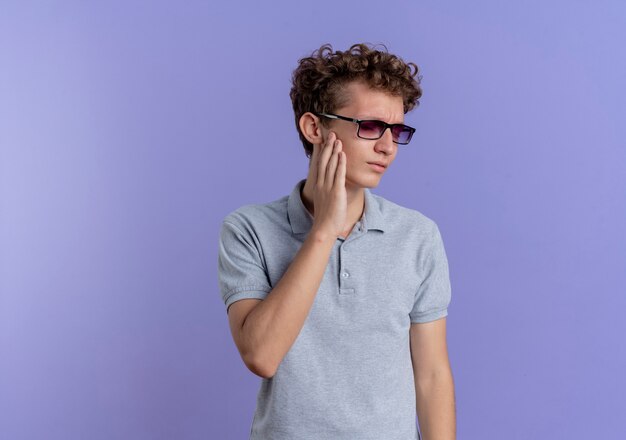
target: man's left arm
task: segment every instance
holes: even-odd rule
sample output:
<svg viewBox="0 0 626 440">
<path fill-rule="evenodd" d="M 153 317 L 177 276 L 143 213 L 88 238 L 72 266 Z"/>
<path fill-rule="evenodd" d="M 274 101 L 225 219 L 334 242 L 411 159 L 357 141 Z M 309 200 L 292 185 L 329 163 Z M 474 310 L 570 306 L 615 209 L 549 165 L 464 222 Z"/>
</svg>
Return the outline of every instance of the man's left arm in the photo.
<svg viewBox="0 0 626 440">
<path fill-rule="evenodd" d="M 415 381 L 417 415 L 423 440 L 455 440 L 456 434 L 455 396 L 453 378 L 448 356 L 446 337 L 446 317 L 425 323 L 411 323 L 410 330 L 410 341 L 411 355 Z"/>
</svg>

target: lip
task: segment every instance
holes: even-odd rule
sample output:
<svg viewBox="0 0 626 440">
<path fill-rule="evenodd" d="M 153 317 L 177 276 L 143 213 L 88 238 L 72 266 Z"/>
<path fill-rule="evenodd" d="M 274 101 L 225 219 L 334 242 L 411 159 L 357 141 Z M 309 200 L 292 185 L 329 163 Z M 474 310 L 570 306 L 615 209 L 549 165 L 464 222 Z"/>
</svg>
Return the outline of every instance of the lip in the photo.
<svg viewBox="0 0 626 440">
<path fill-rule="evenodd" d="M 381 173 L 385 171 L 386 167 L 375 162 L 368 162 L 369 165 L 376 171 Z"/>
</svg>

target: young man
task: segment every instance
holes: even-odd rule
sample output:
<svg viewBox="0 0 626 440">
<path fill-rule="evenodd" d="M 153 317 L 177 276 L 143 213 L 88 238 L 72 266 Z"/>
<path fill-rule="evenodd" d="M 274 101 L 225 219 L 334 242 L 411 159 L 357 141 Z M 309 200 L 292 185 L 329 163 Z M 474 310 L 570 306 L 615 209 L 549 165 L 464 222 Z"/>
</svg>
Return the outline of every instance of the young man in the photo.
<svg viewBox="0 0 626 440">
<path fill-rule="evenodd" d="M 416 106 L 421 95 L 417 66 L 388 53 L 358 43 L 345 52 L 332 52 L 330 45 L 324 45 L 309 57 L 301 59 L 294 73 L 291 94 L 297 128 L 310 164 L 307 178 L 299 181 L 289 195 L 268 203 L 244 205 L 226 216 L 221 227 L 218 263 L 219 283 L 234 341 L 247 368 L 262 378 L 250 439 L 277 440 L 324 439 L 345 440 L 449 440 L 455 438 L 455 404 L 453 380 L 446 345 L 446 316 L 451 297 L 448 264 L 442 238 L 435 222 L 418 211 L 401 206 L 371 192 L 391 166 L 399 152 L 411 139 L 414 129 L 404 125 L 404 115 Z M 414 421 L 417 413 L 421 436 Z"/>
</svg>

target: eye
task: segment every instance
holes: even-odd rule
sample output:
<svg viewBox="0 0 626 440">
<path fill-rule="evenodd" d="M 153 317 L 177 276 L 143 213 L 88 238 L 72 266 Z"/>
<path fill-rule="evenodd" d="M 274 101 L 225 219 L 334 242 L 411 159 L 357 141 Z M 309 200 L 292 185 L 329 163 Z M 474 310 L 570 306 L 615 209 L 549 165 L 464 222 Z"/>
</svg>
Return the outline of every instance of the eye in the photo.
<svg viewBox="0 0 626 440">
<path fill-rule="evenodd" d="M 380 133 L 382 125 L 379 121 L 375 121 L 371 120 L 372 121 L 362 121 L 360 124 L 360 133 L 363 135 L 369 135 L 378 136 Z"/>
<path fill-rule="evenodd" d="M 400 143 L 405 143 L 409 141 L 411 137 L 412 131 L 410 127 L 403 125 L 395 126 L 392 129 L 394 141 L 395 140 Z"/>
<path fill-rule="evenodd" d="M 395 137 L 400 136 L 408 134 L 410 131 L 406 126 L 402 125 L 395 125 L 392 127 L 392 131 Z"/>
</svg>

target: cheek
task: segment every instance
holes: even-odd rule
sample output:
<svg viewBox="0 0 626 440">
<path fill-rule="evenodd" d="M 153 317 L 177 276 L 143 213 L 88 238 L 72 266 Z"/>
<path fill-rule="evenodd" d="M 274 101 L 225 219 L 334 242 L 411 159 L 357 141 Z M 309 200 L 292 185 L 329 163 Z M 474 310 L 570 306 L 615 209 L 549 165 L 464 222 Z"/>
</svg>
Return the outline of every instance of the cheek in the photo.
<svg viewBox="0 0 626 440">
<path fill-rule="evenodd" d="M 342 142 L 342 150 L 346 156 L 348 162 L 351 160 L 356 161 L 363 158 L 367 147 L 359 144 L 358 142 Z"/>
<path fill-rule="evenodd" d="M 343 151 L 345 155 L 347 169 L 354 165 L 355 162 L 358 161 L 358 154 L 352 149 L 343 147 L 342 150 Z"/>
</svg>

